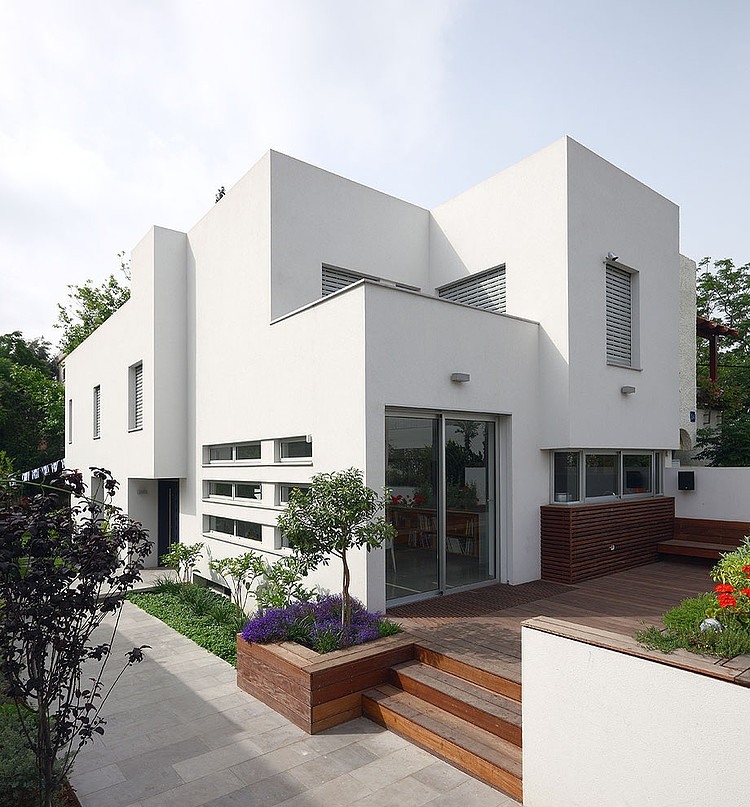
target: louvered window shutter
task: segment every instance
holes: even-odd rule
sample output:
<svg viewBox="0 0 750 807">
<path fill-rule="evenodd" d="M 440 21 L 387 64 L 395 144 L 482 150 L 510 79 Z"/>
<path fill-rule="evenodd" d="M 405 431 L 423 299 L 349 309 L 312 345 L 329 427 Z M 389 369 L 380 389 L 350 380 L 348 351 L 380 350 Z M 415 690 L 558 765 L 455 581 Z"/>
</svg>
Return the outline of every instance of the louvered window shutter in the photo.
<svg viewBox="0 0 750 807">
<path fill-rule="evenodd" d="M 326 296 L 355 283 L 362 279 L 362 276 L 346 270 L 322 266 L 322 296 Z"/>
<path fill-rule="evenodd" d="M 142 428 L 143 424 L 143 366 L 140 364 L 134 368 L 134 393 L 133 428 L 137 429 Z"/>
<path fill-rule="evenodd" d="M 500 267 L 471 276 L 449 284 L 438 289 L 439 296 L 444 299 L 482 309 L 500 313 L 504 313 L 506 309 L 506 294 L 505 267 Z"/>
<path fill-rule="evenodd" d="M 101 403 L 100 386 L 95 386 L 93 392 L 93 438 L 100 438 L 101 408 Z"/>
<path fill-rule="evenodd" d="M 609 364 L 628 367 L 632 366 L 632 278 L 631 274 L 618 268 L 607 265 L 606 270 L 606 348 L 607 360 Z"/>
</svg>

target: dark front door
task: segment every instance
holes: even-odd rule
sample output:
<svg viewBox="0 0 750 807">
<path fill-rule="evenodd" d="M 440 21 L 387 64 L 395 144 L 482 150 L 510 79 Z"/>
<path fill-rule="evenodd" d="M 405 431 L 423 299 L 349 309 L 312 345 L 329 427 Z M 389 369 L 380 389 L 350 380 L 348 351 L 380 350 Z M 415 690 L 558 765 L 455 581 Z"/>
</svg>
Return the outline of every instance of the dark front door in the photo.
<svg viewBox="0 0 750 807">
<path fill-rule="evenodd" d="M 179 480 L 158 480 L 158 526 L 157 547 L 159 559 L 167 552 L 170 544 L 178 542 L 179 538 Z"/>
</svg>

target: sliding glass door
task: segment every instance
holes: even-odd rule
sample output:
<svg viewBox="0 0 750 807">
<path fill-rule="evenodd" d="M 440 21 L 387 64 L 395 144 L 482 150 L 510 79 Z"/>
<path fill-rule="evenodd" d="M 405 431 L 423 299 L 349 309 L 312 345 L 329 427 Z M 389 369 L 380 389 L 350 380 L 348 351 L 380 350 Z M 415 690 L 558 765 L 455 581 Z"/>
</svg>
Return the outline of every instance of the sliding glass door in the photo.
<svg viewBox="0 0 750 807">
<path fill-rule="evenodd" d="M 492 420 L 448 418 L 442 415 L 426 416 L 390 415 L 386 417 L 386 484 L 392 495 L 387 515 L 398 533 L 386 550 L 386 596 L 388 600 L 416 597 L 495 579 L 497 572 L 496 554 L 495 473 L 495 424 Z"/>
</svg>

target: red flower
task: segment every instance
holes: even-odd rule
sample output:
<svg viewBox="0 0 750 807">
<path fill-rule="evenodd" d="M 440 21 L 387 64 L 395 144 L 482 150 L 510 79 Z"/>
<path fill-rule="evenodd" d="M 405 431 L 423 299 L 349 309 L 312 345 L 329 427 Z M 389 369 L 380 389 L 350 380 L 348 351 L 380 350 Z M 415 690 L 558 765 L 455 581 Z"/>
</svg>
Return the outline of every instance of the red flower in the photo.
<svg viewBox="0 0 750 807">
<path fill-rule="evenodd" d="M 746 565 L 742 567 L 742 570 L 745 574 L 750 575 L 750 565 Z"/>
<path fill-rule="evenodd" d="M 733 595 L 725 593 L 726 594 L 718 594 L 718 603 L 721 608 L 734 607 L 737 603 L 736 599 Z"/>
<path fill-rule="evenodd" d="M 730 593 L 734 591 L 734 587 L 730 584 L 718 584 L 714 586 L 714 591 L 718 593 Z"/>
<path fill-rule="evenodd" d="M 744 588 L 740 590 L 742 594 L 746 595 L 746 596 L 750 597 L 750 588 Z"/>
</svg>

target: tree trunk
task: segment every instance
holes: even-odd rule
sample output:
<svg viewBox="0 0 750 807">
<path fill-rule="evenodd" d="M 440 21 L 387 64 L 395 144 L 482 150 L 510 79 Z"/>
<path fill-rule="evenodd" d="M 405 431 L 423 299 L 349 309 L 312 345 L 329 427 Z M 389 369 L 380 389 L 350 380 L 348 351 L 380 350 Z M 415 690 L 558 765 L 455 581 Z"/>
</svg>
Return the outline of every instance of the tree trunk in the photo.
<svg viewBox="0 0 750 807">
<path fill-rule="evenodd" d="M 351 623 L 351 604 L 349 591 L 350 575 L 345 548 L 341 554 L 343 566 L 342 602 L 342 626 L 349 627 Z"/>
</svg>

